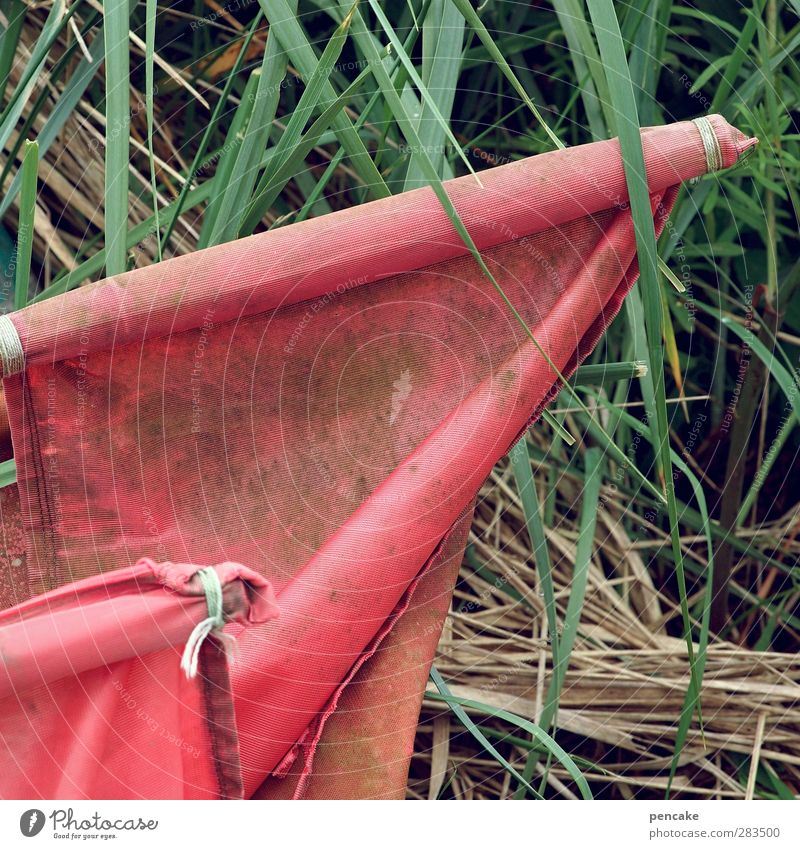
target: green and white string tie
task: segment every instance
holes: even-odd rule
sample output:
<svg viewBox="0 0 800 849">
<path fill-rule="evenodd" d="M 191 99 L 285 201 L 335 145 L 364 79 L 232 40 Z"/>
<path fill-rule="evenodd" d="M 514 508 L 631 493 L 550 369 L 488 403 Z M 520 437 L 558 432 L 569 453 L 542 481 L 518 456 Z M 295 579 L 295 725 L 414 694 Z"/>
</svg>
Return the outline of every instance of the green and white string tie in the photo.
<svg viewBox="0 0 800 849">
<path fill-rule="evenodd" d="M 222 642 L 227 654 L 231 655 L 228 650 L 235 645 L 235 638 L 221 631 L 224 625 L 223 596 L 222 586 L 215 568 L 207 567 L 196 572 L 204 590 L 209 616 L 197 624 L 190 635 L 184 649 L 180 665 L 189 680 L 197 675 L 200 651 L 205 640 L 211 635 Z"/>
</svg>

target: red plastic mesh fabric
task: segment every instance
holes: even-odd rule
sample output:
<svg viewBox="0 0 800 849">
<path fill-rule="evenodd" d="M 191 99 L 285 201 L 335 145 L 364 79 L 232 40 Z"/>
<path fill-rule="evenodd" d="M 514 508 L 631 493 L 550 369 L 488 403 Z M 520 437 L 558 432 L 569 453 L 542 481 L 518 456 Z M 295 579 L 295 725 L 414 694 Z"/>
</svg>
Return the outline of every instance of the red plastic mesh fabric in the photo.
<svg viewBox="0 0 800 849">
<path fill-rule="evenodd" d="M 313 739 L 332 698 L 389 631 L 426 567 L 441 561 L 444 539 L 467 509 L 485 476 L 555 391 L 555 374 L 479 270 L 429 189 L 422 189 L 125 274 L 13 314 L 26 355 L 26 371 L 4 380 L 16 458 L 30 592 L 37 594 L 78 579 L 130 566 L 142 557 L 199 564 L 236 560 L 268 578 L 278 594 L 279 619 L 238 633 L 241 657 L 231 673 L 244 795 L 250 796 L 271 774 L 291 772 L 305 742 Z M 590 352 L 636 278 L 635 243 L 618 143 L 607 141 L 542 155 L 481 174 L 448 182 L 448 192 L 494 274 L 557 367 L 567 374 Z M 642 132 L 656 226 L 662 228 L 680 182 L 706 172 L 706 155 L 696 125 L 683 123 Z M 750 142 L 713 115 L 725 167 L 731 165 Z M 419 693 L 418 673 L 406 669 L 409 691 Z M 164 698 L 175 699 L 173 685 L 165 683 Z"/>
</svg>

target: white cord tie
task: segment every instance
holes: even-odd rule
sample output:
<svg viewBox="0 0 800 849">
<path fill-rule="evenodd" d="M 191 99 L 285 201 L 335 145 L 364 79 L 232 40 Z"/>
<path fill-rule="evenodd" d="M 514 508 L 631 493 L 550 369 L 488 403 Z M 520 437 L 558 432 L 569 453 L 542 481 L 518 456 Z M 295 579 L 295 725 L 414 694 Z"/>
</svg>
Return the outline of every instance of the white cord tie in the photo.
<svg viewBox="0 0 800 849">
<path fill-rule="evenodd" d="M 2 376 L 5 377 L 25 371 L 25 359 L 22 344 L 14 323 L 8 315 L 0 315 L 0 364 L 2 368 Z"/>
<path fill-rule="evenodd" d="M 722 152 L 720 147 L 718 138 L 709 119 L 704 116 L 692 119 L 699 132 L 702 140 L 706 159 L 707 169 L 709 173 L 722 170 L 723 164 Z"/>
</svg>

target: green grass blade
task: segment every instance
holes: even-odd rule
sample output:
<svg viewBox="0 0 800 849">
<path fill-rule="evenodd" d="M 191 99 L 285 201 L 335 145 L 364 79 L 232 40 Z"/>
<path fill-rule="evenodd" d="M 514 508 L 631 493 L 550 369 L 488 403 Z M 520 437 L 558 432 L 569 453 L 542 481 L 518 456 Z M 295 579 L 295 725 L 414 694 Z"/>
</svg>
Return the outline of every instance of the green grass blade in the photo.
<svg viewBox="0 0 800 849">
<path fill-rule="evenodd" d="M 634 90 L 629 75 L 625 50 L 612 0 L 589 0 L 588 6 L 604 63 L 611 82 L 609 86 L 613 105 L 616 112 L 620 145 L 624 163 L 635 233 L 640 272 L 640 289 L 643 302 L 649 365 L 654 386 L 655 418 L 650 423 L 655 439 L 654 444 L 658 470 L 666 495 L 671 543 L 680 597 L 680 603 L 690 668 L 690 698 L 699 705 L 699 685 L 693 647 L 677 506 L 675 495 L 665 391 L 662 302 L 657 267 L 657 248 Z"/>
<path fill-rule="evenodd" d="M 714 562 L 714 538 L 724 535 L 724 531 L 711 522 L 706 499 L 702 484 L 678 452 L 672 451 L 672 463 L 689 481 L 699 509 L 699 528 L 705 537 L 707 565 L 704 577 L 705 588 L 698 640 L 698 648 L 695 659 L 696 687 L 689 687 L 684 698 L 676 735 L 667 794 L 674 779 L 690 725 L 696 709 L 699 715 L 699 698 L 705 667 L 710 631 L 710 619 Z M 598 393 L 590 393 L 615 419 L 623 421 L 654 444 L 654 439 L 651 429 L 640 420 L 614 405 Z M 692 520 L 688 508 L 681 504 L 681 515 L 687 521 Z M 742 544 L 740 549 L 747 550 L 749 546 Z"/>
<path fill-rule="evenodd" d="M 0 107 L 4 100 L 10 74 L 27 11 L 27 4 L 22 0 L 11 0 L 5 14 L 8 24 L 2 35 L 0 42 Z"/>
<path fill-rule="evenodd" d="M 733 92 L 724 103 L 719 105 L 720 112 L 732 117 L 746 104 L 754 103 L 764 94 L 772 74 L 778 71 L 786 60 L 794 57 L 800 47 L 800 30 L 794 28 L 792 35 L 778 51 L 772 54 L 768 63 L 756 73 L 750 73 L 739 84 L 733 87 Z M 761 16 L 756 16 L 756 28 L 762 19 Z"/>
<path fill-rule="evenodd" d="M 275 35 L 292 61 L 305 79 L 312 79 L 317 66 L 318 59 L 294 13 L 285 0 L 258 0 L 271 25 L 271 34 Z M 359 135 L 348 116 L 340 112 L 333 121 L 333 129 L 349 157 L 353 168 L 373 198 L 388 197 L 390 192 Z M 337 96 L 331 84 L 327 83 L 323 90 L 323 98 L 327 101 L 335 101 Z"/>
<path fill-rule="evenodd" d="M 531 460 L 527 445 L 527 440 L 523 437 L 509 454 L 516 484 L 522 505 L 526 526 L 530 540 L 545 607 L 553 669 L 559 668 L 560 649 L 557 611 L 551 565 L 545 532 L 540 510 L 540 506 L 531 467 Z M 531 752 L 526 761 L 523 776 L 526 782 L 530 782 L 538 757 L 537 752 Z M 517 792 L 517 798 L 524 798 L 526 786 L 521 786 Z M 549 727 L 540 721 L 545 730 Z"/>
<path fill-rule="evenodd" d="M 667 36 L 670 31 L 670 19 L 673 7 L 672 0 L 638 0 L 638 4 L 633 2 L 628 8 L 625 17 L 625 39 L 631 44 L 630 59 L 630 72 L 637 100 L 637 106 L 641 123 L 648 126 L 661 122 L 656 95 L 660 73 L 666 65 L 664 57 Z"/>
<path fill-rule="evenodd" d="M 449 0 L 432 0 L 422 24 L 422 81 L 430 95 L 434 98 L 439 114 L 448 122 L 451 115 L 460 71 L 465 25 L 464 18 Z M 443 127 L 433 117 L 427 103 L 423 103 L 418 124 L 418 132 L 422 142 L 430 152 L 435 166 L 442 177 L 450 176 L 445 171 L 446 160 L 444 146 L 446 135 Z M 426 184 L 421 168 L 413 155 L 404 182 L 404 191 Z M 404 44 L 401 50 L 396 51 L 399 56 L 409 55 Z"/>
<path fill-rule="evenodd" d="M 370 5 L 377 19 L 383 28 L 396 54 L 400 59 L 410 79 L 421 95 L 425 107 L 430 113 L 438 128 L 445 136 L 471 173 L 475 173 L 461 146 L 455 137 L 447 121 L 440 111 L 437 103 L 420 77 L 411 59 L 405 51 L 391 24 L 378 3 L 373 0 L 369 0 Z M 425 117 L 424 108 L 420 116 L 420 125 Z M 429 144 L 427 147 L 429 159 L 431 149 Z M 421 144 L 425 144 L 421 137 Z"/>
<path fill-rule="evenodd" d="M 74 12 L 74 8 L 67 13 L 64 0 L 54 0 L 54 1 L 21 79 L 12 94 L 0 117 L 0 151 L 6 146 L 44 69 L 49 51 L 68 19 Z"/>
<path fill-rule="evenodd" d="M 783 421 L 777 433 L 771 442 L 761 465 L 741 503 L 735 522 L 737 528 L 742 527 L 749 511 L 753 505 L 782 451 L 789 437 L 798 423 L 797 412 L 794 416 L 790 416 Z"/>
<path fill-rule="evenodd" d="M 267 192 L 273 188 L 276 175 L 285 166 L 288 159 L 296 152 L 305 126 L 312 114 L 317 110 L 324 95 L 333 90 L 330 83 L 330 75 L 340 56 L 345 44 L 357 3 L 354 5 L 329 40 L 280 139 L 275 147 L 275 154 L 260 180 L 255 193 L 242 218 L 245 230 L 251 232 L 268 208 Z M 331 122 L 341 113 L 338 107 L 331 117 Z M 338 104 L 341 99 L 334 97 L 333 102 Z"/>
<path fill-rule="evenodd" d="M 105 69 L 106 83 L 106 136 L 104 197 L 106 234 L 106 269 L 108 275 L 122 274 L 126 269 L 126 241 L 129 202 L 128 193 L 129 182 L 128 178 L 130 135 L 130 98 L 129 93 L 130 79 L 129 10 L 127 1 L 104 4 Z"/>
<path fill-rule="evenodd" d="M 771 375 L 778 383 L 795 413 L 799 418 L 798 409 L 800 402 L 795 381 L 791 371 L 794 367 L 792 360 L 765 323 L 761 327 L 761 331 L 766 333 L 764 342 L 754 334 L 752 328 L 737 322 L 732 316 L 720 313 L 718 309 L 698 300 L 695 304 L 699 310 L 711 316 L 724 327 L 745 342 L 762 361 Z"/>
<path fill-rule="evenodd" d="M 212 244 L 233 240 L 238 236 L 244 217 L 246 205 L 252 197 L 260 165 L 262 151 L 267 148 L 278 106 L 282 84 L 286 74 L 286 58 L 276 38 L 269 37 L 265 50 L 250 118 L 231 176 L 220 205 L 220 211 L 211 240 Z"/>
<path fill-rule="evenodd" d="M 314 190 L 309 197 L 303 207 L 294 218 L 295 222 L 304 220 L 310 212 L 315 200 L 324 190 L 335 173 L 344 156 L 344 151 L 340 148 L 331 160 L 322 177 L 318 180 Z M 373 93 L 360 113 L 355 125 L 357 131 L 366 123 L 380 97 L 380 91 L 378 87 Z M 403 46 L 405 53 L 411 53 L 417 40 L 418 30 L 414 29 L 409 33 Z M 399 59 L 396 59 L 389 72 L 391 78 L 399 69 L 402 73 L 402 67 Z M 431 4 L 432 0 L 426 0 L 420 12 L 420 17 L 424 19 Z M 360 74 L 348 90 L 357 83 L 360 85 L 362 78 Z"/>
<path fill-rule="evenodd" d="M 670 284 L 679 293 L 684 293 L 686 290 L 684 285 L 680 279 L 675 275 L 666 263 L 660 256 L 657 259 L 659 269 Z"/>
<path fill-rule="evenodd" d="M 494 717 L 514 725 L 525 731 L 545 747 L 549 753 L 562 765 L 575 782 L 582 797 L 587 800 L 593 798 L 588 784 L 571 757 L 540 727 L 531 722 L 508 711 L 468 699 L 462 699 L 450 693 L 444 680 L 435 668 L 431 669 L 431 677 L 439 693 L 425 693 L 429 698 L 437 698 L 447 703 L 462 722 L 467 715 L 465 711 L 456 711 L 457 707 L 468 708 Z M 517 780 L 521 779 L 518 773 L 512 773 Z M 536 791 L 530 788 L 535 795 Z"/>
<path fill-rule="evenodd" d="M 548 631 L 555 666 L 557 662 L 559 647 L 557 612 L 551 565 L 544 526 L 542 521 L 539 502 L 531 467 L 531 462 L 526 439 L 521 439 L 509 454 L 517 488 L 520 498 L 536 567 L 542 590 L 548 625 Z"/>
<path fill-rule="evenodd" d="M 700 512 L 702 528 L 706 538 L 706 568 L 704 578 L 706 590 L 704 594 L 697 651 L 694 664 L 695 688 L 689 687 L 683 701 L 673 752 L 668 785 L 665 796 L 669 797 L 692 720 L 696 712 L 700 721 L 700 731 L 702 736 L 702 715 L 700 699 L 709 643 L 711 606 L 713 599 L 711 589 L 714 577 L 714 561 L 711 525 L 706 499 L 701 483 L 681 457 L 673 452 L 673 463 L 689 481 Z"/>
<path fill-rule="evenodd" d="M 778 457 L 781 448 L 794 427 L 800 420 L 800 394 L 797 381 L 790 371 L 776 359 L 774 353 L 755 335 L 750 327 L 744 326 L 727 316 L 720 316 L 718 311 L 702 303 L 697 303 L 700 309 L 718 319 L 720 323 L 739 338 L 762 362 L 780 387 L 794 415 L 784 420 L 771 444 L 762 464 L 740 506 L 735 525 L 740 527 Z"/>
<path fill-rule="evenodd" d="M 503 54 L 498 47 L 469 0 L 451 0 L 481 41 L 486 49 L 490 56 L 535 117 L 555 147 L 560 148 L 565 147 L 560 139 L 554 134 L 514 73 Z"/>
<path fill-rule="evenodd" d="M 247 80 L 243 94 L 229 127 L 221 153 L 216 165 L 214 187 L 204 217 L 198 244 L 199 250 L 219 243 L 222 232 L 228 223 L 223 216 L 230 215 L 233 204 L 233 197 L 229 192 L 233 176 L 249 123 L 261 77 L 261 68 L 256 68 L 251 73 Z"/>
<path fill-rule="evenodd" d="M 157 7 L 157 0 L 146 0 L 146 31 L 145 38 L 146 50 L 145 61 L 146 89 L 145 93 L 146 107 L 147 136 L 150 176 L 153 199 L 153 209 L 158 261 L 162 260 L 161 238 L 158 203 L 158 197 L 153 143 L 154 125 L 154 69 L 155 35 Z"/>
<path fill-rule="evenodd" d="M 603 386 L 612 384 L 618 381 L 624 381 L 632 379 L 640 379 L 646 374 L 647 368 L 644 362 L 635 360 L 617 363 L 605 363 L 593 365 L 585 365 L 578 367 L 570 382 L 573 386 L 584 385 L 592 385 Z"/>
<path fill-rule="evenodd" d="M 40 158 L 44 156 L 63 128 L 66 122 L 73 113 L 104 59 L 103 35 L 100 31 L 90 46 L 91 61 L 86 58 L 81 60 L 65 87 L 55 106 L 49 114 L 37 138 Z M 10 207 L 19 190 L 21 181 L 21 172 L 18 171 L 0 203 L 0 216 L 4 215 Z"/>
<path fill-rule="evenodd" d="M 245 36 L 242 46 L 213 111 L 195 155 L 187 178 L 183 185 L 172 215 L 167 224 L 161 245 L 162 252 L 166 249 L 176 224 L 181 214 L 193 181 L 200 169 L 208 152 L 210 141 L 225 108 L 236 77 L 240 71 L 249 47 L 263 16 L 260 11 L 254 18 L 252 23 Z M 210 197 L 215 185 L 212 181 L 206 181 L 207 187 L 206 197 Z"/>
<path fill-rule="evenodd" d="M 554 0 L 553 5 L 567 42 L 569 57 L 575 71 L 575 83 L 579 88 L 589 126 L 593 139 L 597 140 L 605 138 L 609 133 L 604 111 L 610 108 L 610 99 L 599 55 L 583 10 L 583 3 L 578 0 Z"/>
<path fill-rule="evenodd" d="M 748 50 L 752 44 L 756 31 L 766 0 L 754 0 L 752 14 L 748 15 L 738 39 L 725 67 L 725 72 L 722 76 L 709 108 L 709 112 L 718 112 L 731 93 L 747 56 Z"/>
<path fill-rule="evenodd" d="M 437 669 L 433 666 L 430 673 L 431 679 L 437 688 L 441 697 L 448 705 L 454 714 L 474 738 L 511 776 L 521 783 L 533 794 L 538 798 L 542 797 L 503 756 L 492 744 L 464 709 L 462 701 L 453 696 Z"/>
<path fill-rule="evenodd" d="M 19 221 L 17 245 L 17 257 L 14 299 L 14 309 L 21 309 L 27 304 L 28 298 L 33 240 L 35 228 L 35 215 L 38 169 L 38 144 L 34 141 L 25 141 L 22 165 L 22 186 L 19 209 Z"/>
<path fill-rule="evenodd" d="M 562 631 L 558 644 L 558 657 L 554 655 L 552 676 L 540 718 L 540 725 L 545 729 L 556 726 L 558 706 L 571 655 L 577 636 L 586 590 L 593 551 L 603 459 L 601 451 L 595 447 L 586 450 L 585 461 L 586 473 L 584 483 L 580 520 L 579 535 L 576 547 L 574 570 Z"/>
<path fill-rule="evenodd" d="M 627 296 L 624 305 L 633 351 L 633 356 L 647 365 L 647 371 L 641 382 L 641 389 L 645 411 L 648 421 L 657 421 L 655 385 L 651 371 L 652 356 L 649 348 L 644 305 L 641 292 L 638 287 L 634 287 Z"/>
<path fill-rule="evenodd" d="M 628 71 L 625 49 L 611 0 L 589 0 L 588 6 L 606 69 L 611 81 L 610 90 L 615 113 L 629 194 L 640 270 L 640 288 L 645 312 L 648 352 L 657 394 L 664 395 L 663 379 L 662 312 L 658 277 L 656 240 L 634 91 Z M 659 441 L 666 441 L 666 409 L 662 397 L 657 400 L 664 407 L 658 418 Z M 660 464 L 664 456 L 664 448 L 659 446 L 658 455 Z M 666 474 L 666 464 L 661 464 L 662 476 Z"/>
<path fill-rule="evenodd" d="M 711 180 L 704 180 L 687 190 L 686 186 L 681 187 L 670 217 L 672 224 L 669 231 L 660 241 L 660 253 L 664 262 L 669 261 L 678 246 L 682 244 L 687 230 L 702 208 L 705 201 L 708 196 L 713 184 Z"/>
<path fill-rule="evenodd" d="M 281 143 L 286 136 L 286 130 L 274 150 L 270 163 L 260 181 L 250 205 L 243 218 L 240 235 L 250 234 L 284 187 L 295 175 L 311 149 L 317 145 L 323 133 L 333 122 L 344 106 L 362 86 L 372 72 L 365 68 L 342 94 L 326 107 L 300 139 L 292 145 Z M 272 162 L 281 156 L 281 161 L 273 167 Z"/>
</svg>

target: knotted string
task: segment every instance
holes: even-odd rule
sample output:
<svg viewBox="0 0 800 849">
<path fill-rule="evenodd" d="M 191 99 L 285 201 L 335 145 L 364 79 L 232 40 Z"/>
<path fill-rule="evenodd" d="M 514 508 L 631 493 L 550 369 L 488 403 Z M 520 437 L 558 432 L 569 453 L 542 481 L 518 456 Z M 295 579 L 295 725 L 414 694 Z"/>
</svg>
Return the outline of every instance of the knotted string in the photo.
<svg viewBox="0 0 800 849">
<path fill-rule="evenodd" d="M 194 678 L 197 673 L 200 652 L 202 645 L 207 638 L 212 635 L 225 643 L 235 643 L 235 639 L 230 635 L 224 634 L 221 629 L 224 625 L 223 598 L 222 586 L 218 575 L 215 569 L 210 566 L 197 571 L 205 594 L 208 611 L 208 617 L 197 624 L 188 638 L 182 657 L 180 667 L 185 673 L 188 679 Z"/>
</svg>

